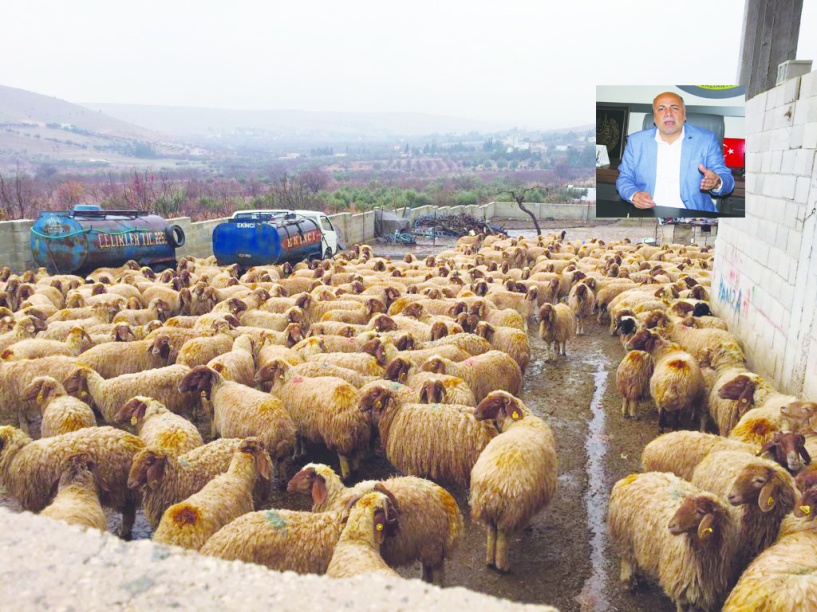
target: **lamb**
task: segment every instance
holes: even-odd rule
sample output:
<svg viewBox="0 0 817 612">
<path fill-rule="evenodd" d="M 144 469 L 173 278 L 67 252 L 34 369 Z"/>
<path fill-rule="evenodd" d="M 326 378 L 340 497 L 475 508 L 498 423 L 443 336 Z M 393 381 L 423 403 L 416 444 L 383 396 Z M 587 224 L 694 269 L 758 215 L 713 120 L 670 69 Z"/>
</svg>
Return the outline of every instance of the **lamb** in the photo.
<svg viewBox="0 0 817 612">
<path fill-rule="evenodd" d="M 212 479 L 199 491 L 183 501 L 170 506 L 164 513 L 158 527 L 153 536 L 153 541 L 198 550 L 216 531 L 236 518 L 254 510 L 252 491 L 258 477 L 270 480 L 272 466 L 261 439 L 251 437 L 242 441 L 232 457 L 228 470 Z"/>
<path fill-rule="evenodd" d="M 741 364 L 745 362 L 745 356 L 742 348 L 736 337 L 728 331 L 713 328 L 703 329 L 692 328 L 682 325 L 674 325 L 670 331 L 670 339 L 680 344 L 683 348 L 699 361 L 707 357 L 714 368 L 720 364 L 725 363 Z"/>
<path fill-rule="evenodd" d="M 616 388 L 622 399 L 621 413 L 624 418 L 635 418 L 639 401 L 648 396 L 650 380 L 654 371 L 654 364 L 649 352 L 637 350 L 630 350 L 622 359 L 616 371 Z"/>
<path fill-rule="evenodd" d="M 480 453 L 498 433 L 493 423 L 476 420 L 472 407 L 444 404 L 400 404 L 397 391 L 381 386 L 376 386 L 361 396 L 360 410 L 372 413 L 389 462 L 405 474 L 413 475 L 451 482 L 467 488 L 472 468 Z"/>
<path fill-rule="evenodd" d="M 595 305 L 595 299 L 592 290 L 583 282 L 579 282 L 572 287 L 568 295 L 567 304 L 573 310 L 576 320 L 576 335 L 584 335 L 584 320 L 592 317 Z"/>
<path fill-rule="evenodd" d="M 81 400 L 68 395 L 62 384 L 50 376 L 40 376 L 33 379 L 23 392 L 22 399 L 29 401 L 35 401 L 39 406 L 42 413 L 41 437 L 50 437 L 78 430 L 83 428 L 96 426 L 96 419 L 90 406 Z"/>
<path fill-rule="evenodd" d="M 343 530 L 348 510 L 318 513 L 273 509 L 245 513 L 220 529 L 201 547 L 200 552 L 205 555 L 259 564 L 278 571 L 292 571 L 302 574 L 310 573 L 325 574 Z"/>
<path fill-rule="evenodd" d="M 566 344 L 575 334 L 576 325 L 575 316 L 571 308 L 565 304 L 544 304 L 539 311 L 539 336 L 545 341 L 547 348 L 545 360 L 555 359 L 559 354 L 566 355 Z"/>
<path fill-rule="evenodd" d="M 252 386 L 255 374 L 254 343 L 251 335 L 240 335 L 233 343 L 230 351 L 213 358 L 206 365 L 220 373 L 225 379 L 234 381 L 248 386 Z"/>
<path fill-rule="evenodd" d="M 380 548 L 387 537 L 392 537 L 398 532 L 398 509 L 390 494 L 385 489 L 381 491 L 371 492 L 352 499 L 347 505 L 350 509 L 348 518 L 338 541 L 327 569 L 327 575 L 332 578 L 345 578 L 361 574 L 376 573 L 393 577 L 400 577 L 397 573 L 387 565 L 380 554 Z"/>
<path fill-rule="evenodd" d="M 476 402 L 480 402 L 492 391 L 498 389 L 514 394 L 518 394 L 522 386 L 522 374 L 518 364 L 514 359 L 504 352 L 493 350 L 481 355 L 471 357 L 459 363 L 437 356 L 431 357 L 424 362 L 420 369 L 426 372 L 431 372 L 459 377 L 471 387 Z"/>
<path fill-rule="evenodd" d="M 115 423 L 117 415 L 122 406 L 132 397 L 146 394 L 162 403 L 173 412 L 192 417 L 199 402 L 199 395 L 179 391 L 179 383 L 191 370 L 183 365 L 173 365 L 132 374 L 126 374 L 106 380 L 94 370 L 80 363 L 64 381 L 64 385 L 67 391 L 75 396 L 83 392 L 88 392 L 106 423 Z"/>
<path fill-rule="evenodd" d="M 795 506 L 795 484 L 791 475 L 777 463 L 738 451 L 719 451 L 708 454 L 695 469 L 691 482 L 696 486 L 727 499 L 732 506 L 736 506 L 735 520 L 739 527 L 737 558 L 735 571 L 739 573 L 746 564 L 775 540 L 782 520 Z"/>
<path fill-rule="evenodd" d="M 234 341 L 233 336 L 229 333 L 230 327 L 226 321 L 221 320 L 213 322 L 210 330 L 203 335 L 187 340 L 180 348 L 175 362 L 192 368 L 201 365 L 206 365 L 210 360 L 231 351 Z"/>
<path fill-rule="evenodd" d="M 342 477 L 348 479 L 359 458 L 368 448 L 371 430 L 370 417 L 359 410 L 360 396 L 358 389 L 343 379 L 332 377 L 311 378 L 294 375 L 281 385 L 275 385 L 271 392 L 278 396 L 291 415 L 297 427 L 302 451 L 304 441 L 325 444 L 329 450 L 338 454 Z"/>
<path fill-rule="evenodd" d="M 664 591 L 680 610 L 687 606 L 695 606 L 708 610 L 715 610 L 728 593 L 737 547 L 737 528 L 724 502 L 717 496 L 702 490 L 673 474 L 651 472 L 643 474 L 632 474 L 618 481 L 612 489 L 608 517 L 611 536 L 619 548 L 621 556 L 621 582 L 631 584 L 634 574 L 638 573 L 657 580 Z"/>
<path fill-rule="evenodd" d="M 527 335 L 524 331 L 514 328 L 502 327 L 495 327 L 484 321 L 480 321 L 476 326 L 474 330 L 475 334 L 484 338 L 490 343 L 492 348 L 506 353 L 516 360 L 523 375 L 527 369 L 531 356 L 531 349 L 530 342 Z M 470 353 L 473 355 L 481 353 Z"/>
<path fill-rule="evenodd" d="M 655 363 L 654 372 L 650 380 L 650 392 L 659 414 L 659 432 L 663 433 L 667 425 L 667 413 L 672 414 L 676 430 L 680 424 L 681 414 L 687 414 L 693 422 L 696 415 L 700 417 L 701 431 L 705 429 L 705 415 L 700 409 L 699 404 L 704 392 L 704 381 L 698 362 L 689 354 L 682 350 L 679 345 L 667 341 L 651 330 L 645 329 L 636 333 L 627 344 L 627 350 L 646 350 L 651 353 Z"/>
<path fill-rule="evenodd" d="M 46 508 L 41 511 L 40 516 L 44 516 L 70 524 L 77 525 L 92 529 L 107 530 L 107 520 L 99 499 L 99 491 L 106 489 L 107 485 L 99 480 L 95 463 L 84 453 L 80 453 L 69 458 L 67 467 L 60 476 L 57 493 L 54 499 Z"/>
<path fill-rule="evenodd" d="M 148 370 L 165 367 L 173 363 L 173 355 L 169 336 L 165 334 L 159 334 L 148 340 L 138 340 L 127 342 L 107 342 L 90 348 L 82 354 L 81 361 L 93 369 L 104 378 L 108 379 L 127 374 L 133 374 Z"/>
<path fill-rule="evenodd" d="M 134 455 L 127 482 L 128 488 L 141 493 L 144 513 L 152 529 L 157 529 L 162 516 L 168 507 L 189 497 L 203 488 L 212 478 L 228 470 L 234 453 L 244 440 L 240 438 L 222 438 L 191 450 L 178 458 L 161 450 L 145 448 Z"/>
<path fill-rule="evenodd" d="M 75 325 L 70 331 L 65 341 L 49 340 L 38 338 L 31 338 L 14 343 L 0 353 L 0 358 L 8 361 L 26 359 L 34 359 L 54 355 L 60 355 L 75 356 L 92 347 L 95 343 L 85 330 Z"/>
<path fill-rule="evenodd" d="M 445 489 L 427 480 L 410 476 L 390 478 L 380 482 L 394 497 L 401 509 L 400 528 L 396 536 L 385 541 L 381 547 L 382 558 L 391 566 L 404 566 L 418 560 L 422 563 L 422 579 L 427 582 L 443 583 L 444 561 L 455 552 L 463 529 L 463 518 L 456 501 Z M 372 490 L 378 482 L 365 480 L 351 488 L 345 487 L 340 478 L 328 465 L 311 463 L 304 466 L 290 481 L 287 491 L 311 495 L 313 512 L 323 512 L 333 510 L 342 510 L 353 496 Z"/>
<path fill-rule="evenodd" d="M 684 430 L 662 434 L 647 444 L 642 452 L 641 461 L 642 471 L 671 472 L 686 480 L 691 480 L 696 467 L 711 452 L 727 450 L 743 452 L 751 456 L 755 455 L 759 450 L 758 446 L 712 434 L 701 432 Z"/>
<path fill-rule="evenodd" d="M 171 412 L 160 402 L 150 397 L 144 396 L 135 396 L 126 402 L 117 413 L 116 420 L 118 424 L 129 421 L 136 427 L 137 434 L 149 448 L 163 451 L 173 456 L 177 457 L 203 445 L 204 441 L 195 425 L 183 417 Z"/>
<path fill-rule="evenodd" d="M 483 524 L 487 530 L 487 544 L 486 565 L 504 573 L 510 569 L 507 553 L 508 537 L 526 527 L 534 515 L 548 505 L 556 492 L 558 464 L 552 431 L 544 421 L 533 415 L 525 405 L 511 394 L 503 391 L 493 391 L 478 406 L 474 417 L 480 420 L 496 421 L 500 434 L 491 440 L 479 456 L 472 469 L 469 501 L 472 519 Z"/>
<path fill-rule="evenodd" d="M 67 467 L 70 456 L 85 452 L 98 467 L 99 475 L 108 490 L 101 491 L 101 503 L 122 512 L 120 536 L 129 540 L 135 516 L 135 511 L 139 496 L 127 488 L 128 472 L 134 457 L 144 446 L 143 442 L 135 436 L 111 427 L 92 427 L 34 441 L 20 430 L 10 426 L 0 426 L 0 482 L 22 506 L 26 510 L 37 512 L 46 507 L 53 493 L 53 487 Z"/>
</svg>

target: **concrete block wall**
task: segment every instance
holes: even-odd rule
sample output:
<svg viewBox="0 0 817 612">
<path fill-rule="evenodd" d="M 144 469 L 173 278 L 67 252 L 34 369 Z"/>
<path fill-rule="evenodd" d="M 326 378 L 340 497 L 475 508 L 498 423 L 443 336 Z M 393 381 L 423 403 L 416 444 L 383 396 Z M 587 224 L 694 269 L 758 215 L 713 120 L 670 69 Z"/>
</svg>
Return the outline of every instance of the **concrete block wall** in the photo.
<svg viewBox="0 0 817 612">
<path fill-rule="evenodd" d="M 746 106 L 746 219 L 721 220 L 717 240 L 711 299 L 718 313 L 728 321 L 731 330 L 741 338 L 747 350 L 750 368 L 773 381 L 781 391 L 817 399 L 817 252 L 817 165 L 817 71 L 788 81 L 749 100 Z"/>
<path fill-rule="evenodd" d="M 33 220 L 19 220 L 0 222 L 0 266 L 9 266 L 14 272 L 19 272 L 36 267 L 31 250 L 30 241 L 30 231 L 33 224 Z"/>
<path fill-rule="evenodd" d="M 194 222 L 188 217 L 169 219 L 171 223 L 179 224 L 183 229 L 185 233 L 185 243 L 183 247 L 177 249 L 176 253 L 177 257 L 188 256 L 199 257 L 203 258 L 212 255 L 212 237 L 213 229 L 225 219 L 215 219 L 198 222 Z"/>
</svg>

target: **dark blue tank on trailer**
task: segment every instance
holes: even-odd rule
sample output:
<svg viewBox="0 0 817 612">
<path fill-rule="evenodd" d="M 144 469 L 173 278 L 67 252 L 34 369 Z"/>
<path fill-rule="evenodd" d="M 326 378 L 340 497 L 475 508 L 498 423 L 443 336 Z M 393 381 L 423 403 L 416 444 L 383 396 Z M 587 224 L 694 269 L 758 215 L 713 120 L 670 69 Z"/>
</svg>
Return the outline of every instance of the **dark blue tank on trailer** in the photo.
<svg viewBox="0 0 817 612">
<path fill-rule="evenodd" d="M 87 272 L 100 267 L 117 267 L 132 259 L 144 266 L 159 265 L 176 265 L 175 249 L 183 245 L 185 238 L 182 228 L 157 215 L 144 211 L 120 210 L 104 210 L 95 205 L 77 205 L 72 211 L 42 212 L 31 229 L 31 247 L 34 258 L 38 265 L 45 267 L 52 273 L 68 273 Z"/>
<path fill-rule="evenodd" d="M 320 258 L 322 254 L 321 229 L 315 220 L 294 214 L 278 211 L 260 212 L 228 220 L 214 227 L 212 238 L 213 252 L 219 265 L 238 264 L 245 268 L 258 265 L 280 264 L 286 262 L 292 263 L 313 257 Z"/>
</svg>

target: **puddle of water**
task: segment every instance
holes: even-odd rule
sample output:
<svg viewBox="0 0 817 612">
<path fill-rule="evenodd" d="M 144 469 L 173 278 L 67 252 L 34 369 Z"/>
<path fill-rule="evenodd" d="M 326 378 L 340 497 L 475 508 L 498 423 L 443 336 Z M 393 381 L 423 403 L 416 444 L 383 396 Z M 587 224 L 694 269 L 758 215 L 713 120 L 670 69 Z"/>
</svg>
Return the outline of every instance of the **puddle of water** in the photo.
<svg viewBox="0 0 817 612">
<path fill-rule="evenodd" d="M 604 569 L 604 546 L 607 533 L 607 524 L 606 520 L 609 488 L 605 477 L 604 460 L 609 447 L 609 437 L 606 433 L 604 409 L 602 403 L 608 380 L 607 361 L 603 354 L 597 354 L 585 362 L 594 368 L 593 376 L 595 389 L 590 406 L 592 417 L 588 425 L 588 430 L 585 446 L 588 458 L 586 466 L 588 481 L 588 489 L 584 497 L 586 506 L 588 526 L 592 535 L 590 540 L 591 550 L 591 575 L 585 583 L 578 598 L 583 610 L 592 610 L 602 612 L 610 608 L 606 595 L 606 577 Z"/>
</svg>

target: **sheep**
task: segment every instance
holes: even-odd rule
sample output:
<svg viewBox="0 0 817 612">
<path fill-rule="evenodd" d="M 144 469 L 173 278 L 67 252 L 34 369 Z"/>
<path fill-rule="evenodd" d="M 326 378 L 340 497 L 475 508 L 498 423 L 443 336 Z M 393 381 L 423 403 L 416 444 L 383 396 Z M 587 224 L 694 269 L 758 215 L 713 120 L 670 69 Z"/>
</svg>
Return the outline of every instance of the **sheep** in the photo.
<svg viewBox="0 0 817 612">
<path fill-rule="evenodd" d="M 175 362 L 192 368 L 196 366 L 207 364 L 210 360 L 230 351 L 234 342 L 233 336 L 229 334 L 230 326 L 225 320 L 213 321 L 212 328 L 200 336 L 189 339 L 179 349 Z"/>
<path fill-rule="evenodd" d="M 134 457 L 145 446 L 138 437 L 111 427 L 91 427 L 34 441 L 20 430 L 10 426 L 0 426 L 0 482 L 25 509 L 36 513 L 46 507 L 53 492 L 53 487 L 67 467 L 69 458 L 83 451 L 98 467 L 100 477 L 108 489 L 101 491 L 101 503 L 122 512 L 120 536 L 129 540 L 139 496 L 127 488 L 128 472 Z"/>
<path fill-rule="evenodd" d="M 191 370 L 183 365 L 173 365 L 120 376 L 106 380 L 94 370 L 80 363 L 64 381 L 65 389 L 74 396 L 87 390 L 106 423 L 116 423 L 117 414 L 123 405 L 132 397 L 146 394 L 165 405 L 170 411 L 192 417 L 199 402 L 199 395 L 178 391 L 179 383 Z"/>
<path fill-rule="evenodd" d="M 593 313 L 595 305 L 594 295 L 591 289 L 583 282 L 579 282 L 572 287 L 568 295 L 567 304 L 573 310 L 576 321 L 576 335 L 584 335 L 584 320 L 591 317 Z"/>
<path fill-rule="evenodd" d="M 457 376 L 463 380 L 471 387 L 476 402 L 480 402 L 492 391 L 498 389 L 514 394 L 518 394 L 522 386 L 522 374 L 518 364 L 514 359 L 504 352 L 493 350 L 481 355 L 471 357 L 459 363 L 437 356 L 430 357 L 421 366 L 421 371 Z"/>
<path fill-rule="evenodd" d="M 789 473 L 777 463 L 739 451 L 724 451 L 710 452 L 696 467 L 691 480 L 692 484 L 728 500 L 732 506 L 737 506 L 735 516 L 739 527 L 737 559 L 735 570 L 739 573 L 749 561 L 766 548 L 776 539 L 781 520 L 795 507 L 795 482 Z"/>
<path fill-rule="evenodd" d="M 817 534 L 808 522 L 809 528 L 780 538 L 777 542 L 760 554 L 743 573 L 724 603 L 723 612 L 742 612 L 756 610 L 766 612 L 789 612 L 795 610 L 812 610 L 817 599 L 817 582 L 813 579 L 817 568 Z"/>
<path fill-rule="evenodd" d="M 353 498 L 347 505 L 350 509 L 347 521 L 333 552 L 326 574 L 331 578 L 346 578 L 361 574 L 375 573 L 387 576 L 398 578 L 399 574 L 389 567 L 380 555 L 380 548 L 387 537 L 393 537 L 399 530 L 398 509 L 390 494 L 383 488 L 383 492 L 375 491 Z"/>
<path fill-rule="evenodd" d="M 173 363 L 172 350 L 170 338 L 167 334 L 159 334 L 148 340 L 136 340 L 129 342 L 109 342 L 92 347 L 83 353 L 81 357 L 81 362 L 92 368 L 105 379 L 109 379 L 126 374 L 134 374 L 147 370 L 165 367 Z"/>
<path fill-rule="evenodd" d="M 492 348 L 506 353 L 516 360 L 523 375 L 527 369 L 531 356 L 531 347 L 527 334 L 523 331 L 515 328 L 501 327 L 495 327 L 481 320 L 474 329 L 475 334 L 488 340 Z M 488 351 L 483 351 L 479 353 L 471 353 L 471 355 L 481 354 Z"/>
<path fill-rule="evenodd" d="M 51 340 L 36 338 L 22 340 L 11 345 L 0 353 L 0 358 L 8 361 L 15 360 L 40 358 L 52 355 L 58 355 L 76 356 L 93 346 L 93 340 L 84 329 L 75 325 L 70 331 L 65 341 Z"/>
<path fill-rule="evenodd" d="M 248 386 L 252 386 L 255 373 L 254 343 L 251 336 L 245 334 L 237 337 L 233 343 L 231 350 L 215 357 L 208 361 L 206 365 L 217 371 L 228 380 L 234 381 Z"/>
<path fill-rule="evenodd" d="M 96 465 L 86 453 L 80 453 L 69 458 L 67 467 L 60 476 L 56 495 L 51 503 L 40 512 L 40 516 L 44 516 L 70 524 L 103 531 L 107 531 L 107 520 L 99 499 L 99 490 L 104 490 L 108 487 L 97 475 Z"/>
<path fill-rule="evenodd" d="M 297 427 L 302 451 L 304 441 L 325 444 L 329 450 L 338 454 L 342 477 L 347 480 L 363 452 L 368 448 L 371 430 L 370 417 L 359 410 L 360 394 L 357 388 L 342 379 L 330 376 L 314 378 L 299 376 L 293 376 L 281 385 L 273 386 L 272 393 L 279 397 L 291 415 Z"/>
<path fill-rule="evenodd" d="M 627 350 L 647 350 L 652 356 L 655 363 L 653 374 L 650 379 L 650 394 L 659 412 L 659 432 L 663 433 L 667 425 L 667 413 L 672 414 L 676 430 L 679 426 L 681 415 L 686 414 L 693 422 L 696 415 L 700 417 L 701 431 L 705 429 L 705 414 L 700 408 L 699 404 L 704 392 L 704 381 L 698 362 L 688 353 L 682 350 L 678 344 L 667 341 L 651 330 L 645 329 L 636 333 L 627 344 Z"/>
<path fill-rule="evenodd" d="M 647 444 L 642 452 L 641 459 L 641 469 L 646 472 L 650 471 L 661 472 L 671 472 L 686 480 L 691 480 L 696 467 L 711 452 L 726 450 L 743 452 L 749 455 L 754 455 L 760 450 L 758 446 L 712 434 L 702 432 L 685 430 L 666 433 L 659 436 Z"/>
<path fill-rule="evenodd" d="M 242 437 L 255 436 L 263 441 L 283 481 L 286 473 L 285 459 L 292 456 L 296 441 L 296 425 L 295 420 L 279 399 L 264 392 L 226 379 L 218 372 L 206 366 L 196 366 L 178 382 L 178 391 L 185 392 L 193 391 L 198 395 L 203 394 L 212 404 L 212 434 L 227 437 Z"/>
<path fill-rule="evenodd" d="M 393 494 L 401 511 L 400 528 L 396 536 L 385 541 L 381 547 L 381 554 L 389 565 L 400 567 L 418 560 L 422 563 L 422 577 L 424 581 L 442 584 L 445 558 L 450 558 L 456 549 L 463 530 L 463 518 L 456 501 L 445 489 L 427 480 L 411 476 L 397 476 L 379 482 Z M 340 477 L 328 466 L 322 464 L 308 463 L 289 482 L 287 490 L 311 496 L 313 513 L 334 510 L 342 510 L 353 496 L 372 490 L 377 481 L 364 481 L 351 488 L 345 487 Z"/>
<path fill-rule="evenodd" d="M 616 372 L 616 388 L 622 399 L 621 415 L 625 418 L 635 418 L 639 401 L 649 395 L 649 383 L 654 371 L 654 364 L 649 352 L 637 350 L 627 351 L 627 353 L 621 361 Z"/>
<path fill-rule="evenodd" d="M 220 529 L 202 546 L 199 552 L 205 555 L 263 565 L 276 571 L 292 571 L 302 574 L 310 573 L 324 574 L 329 566 L 334 550 L 343 530 L 348 510 L 317 513 L 276 509 L 269 509 L 244 514 Z"/>
<path fill-rule="evenodd" d="M 781 410 L 788 405 L 799 400 L 796 396 L 785 395 L 773 390 L 765 398 L 760 405 L 744 414 L 729 434 L 730 438 L 761 446 L 771 440 L 777 432 L 784 429 L 786 420 Z M 738 399 L 738 397 L 728 397 L 725 399 Z"/>
<path fill-rule="evenodd" d="M 33 379 L 23 392 L 22 399 L 29 401 L 35 401 L 39 406 L 42 413 L 41 437 L 50 437 L 78 430 L 83 428 L 96 426 L 96 419 L 92 410 L 88 404 L 67 394 L 66 390 L 60 382 L 49 376 L 41 376 Z"/>
<path fill-rule="evenodd" d="M 434 398 L 432 402 L 421 400 L 421 403 L 445 403 L 472 406 L 476 406 L 477 403 L 470 385 L 459 377 L 414 370 L 410 362 L 398 357 L 387 366 L 386 379 L 408 385 L 418 393 L 421 398 L 424 394 Z"/>
<path fill-rule="evenodd" d="M 400 404 L 397 391 L 383 386 L 376 386 L 361 395 L 359 409 L 372 414 L 389 462 L 405 474 L 413 475 L 451 482 L 467 488 L 472 468 L 480 453 L 498 433 L 495 426 L 489 422 L 476 420 L 472 407 L 444 404 Z"/>
<path fill-rule="evenodd" d="M 547 349 L 545 359 L 549 361 L 556 358 L 560 354 L 565 356 L 567 341 L 574 337 L 576 327 L 575 316 L 571 308 L 565 304 L 544 304 L 539 311 L 539 336 L 545 341 Z"/>
<path fill-rule="evenodd" d="M 670 331 L 670 339 L 680 344 L 682 348 L 699 360 L 708 358 L 713 367 L 726 363 L 741 364 L 745 362 L 745 356 L 739 341 L 734 335 L 727 331 L 712 328 L 706 329 L 691 328 L 683 325 L 674 325 Z"/>
<path fill-rule="evenodd" d="M 383 367 L 379 364 L 377 359 L 369 354 L 359 353 L 323 353 L 309 356 L 306 361 L 318 363 L 326 363 L 330 365 L 335 365 L 354 370 L 364 375 L 382 377 L 384 373 Z M 259 357 L 259 368 L 261 365 Z"/>
<path fill-rule="evenodd" d="M 29 316 L 25 316 L 16 321 L 12 330 L 0 335 L 0 351 L 3 351 L 14 344 L 23 340 L 35 338 L 37 333 L 46 329 L 46 325 L 36 317 Z M 70 325 L 69 331 L 74 326 Z"/>
<path fill-rule="evenodd" d="M 153 320 L 165 321 L 173 312 L 170 306 L 160 298 L 157 297 L 151 300 L 147 308 L 139 309 L 122 309 L 115 315 L 112 321 L 114 323 L 127 323 L 133 326 L 143 325 Z M 141 306 L 137 300 L 136 307 Z"/>
<path fill-rule="evenodd" d="M 773 438 L 764 444 L 759 452 L 758 456 L 774 461 L 785 468 L 792 474 L 796 474 L 802 471 L 811 464 L 811 457 L 806 447 L 806 438 L 803 434 L 791 432 L 776 432 Z"/>
<path fill-rule="evenodd" d="M 178 457 L 161 450 L 145 448 L 134 455 L 127 481 L 128 488 L 141 493 L 144 513 L 152 529 L 157 529 L 162 516 L 168 507 L 189 497 L 203 488 L 210 480 L 228 469 L 235 451 L 244 440 L 240 438 L 221 438 L 194 449 Z"/>
<path fill-rule="evenodd" d="M 183 417 L 171 412 L 160 402 L 150 397 L 144 396 L 135 396 L 127 401 L 120 409 L 116 416 L 116 423 L 129 422 L 136 427 L 137 434 L 149 448 L 163 451 L 177 457 L 205 444 L 202 437 L 195 425 Z"/>
<path fill-rule="evenodd" d="M 618 481 L 612 489 L 608 513 L 610 533 L 621 554 L 621 582 L 631 585 L 635 572 L 654 579 L 680 610 L 687 606 L 696 606 L 705 610 L 714 610 L 727 595 L 733 571 L 737 539 L 737 528 L 725 504 L 718 496 L 709 493 L 670 473 L 649 472 L 644 474 L 632 474 Z"/>
<path fill-rule="evenodd" d="M 558 463 L 552 431 L 544 421 L 533 415 L 525 405 L 511 394 L 503 391 L 493 391 L 476 408 L 475 419 L 495 421 L 500 434 L 488 443 L 472 468 L 469 501 L 472 519 L 483 524 L 487 530 L 487 544 L 486 565 L 506 574 L 510 568 L 507 553 L 508 537 L 526 527 L 534 515 L 548 505 L 555 494 L 558 474 Z"/>
<path fill-rule="evenodd" d="M 258 476 L 270 481 L 271 463 L 260 438 L 251 438 L 244 439 L 233 455 L 228 470 L 209 481 L 201 490 L 182 501 L 171 506 L 165 511 L 152 539 L 156 542 L 197 550 L 219 529 L 238 516 L 254 510 L 252 491 Z"/>
</svg>

